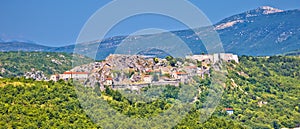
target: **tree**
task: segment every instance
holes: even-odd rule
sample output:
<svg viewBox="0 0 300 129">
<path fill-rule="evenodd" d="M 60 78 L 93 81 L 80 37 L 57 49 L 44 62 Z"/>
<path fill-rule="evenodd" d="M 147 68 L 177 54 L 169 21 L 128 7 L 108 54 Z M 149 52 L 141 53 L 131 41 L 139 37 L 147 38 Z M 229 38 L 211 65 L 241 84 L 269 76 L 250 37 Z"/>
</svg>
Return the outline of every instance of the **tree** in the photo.
<svg viewBox="0 0 300 129">
<path fill-rule="evenodd" d="M 278 121 L 273 121 L 273 128 L 276 129 L 280 129 L 280 125 L 276 122 Z"/>
<path fill-rule="evenodd" d="M 174 59 L 172 56 L 167 56 L 165 59 L 168 61 L 170 61 Z"/>
<path fill-rule="evenodd" d="M 153 59 L 154 63 L 158 63 L 159 61 L 160 60 L 156 57 L 154 58 Z"/>
<path fill-rule="evenodd" d="M 159 81 L 159 78 L 157 74 L 154 74 L 153 77 L 153 81 Z"/>
</svg>

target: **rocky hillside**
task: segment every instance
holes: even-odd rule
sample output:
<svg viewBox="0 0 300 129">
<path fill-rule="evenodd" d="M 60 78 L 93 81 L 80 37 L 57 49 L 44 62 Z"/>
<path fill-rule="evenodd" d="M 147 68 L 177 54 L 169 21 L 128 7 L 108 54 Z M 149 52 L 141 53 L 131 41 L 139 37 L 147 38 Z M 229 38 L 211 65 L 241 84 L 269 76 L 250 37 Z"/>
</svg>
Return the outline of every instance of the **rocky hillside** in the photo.
<svg viewBox="0 0 300 129">
<path fill-rule="evenodd" d="M 43 78 L 52 74 L 61 73 L 68 70 L 72 68 L 73 63 L 73 56 L 70 54 L 62 53 L 40 52 L 0 52 L 0 76 L 3 77 L 10 77 L 21 76 L 25 75 L 29 77 L 34 76 L 38 76 L 41 78 Z M 76 55 L 75 54 L 74 59 L 77 59 L 77 64 L 84 64 L 90 62 L 91 60 L 85 57 Z"/>
</svg>

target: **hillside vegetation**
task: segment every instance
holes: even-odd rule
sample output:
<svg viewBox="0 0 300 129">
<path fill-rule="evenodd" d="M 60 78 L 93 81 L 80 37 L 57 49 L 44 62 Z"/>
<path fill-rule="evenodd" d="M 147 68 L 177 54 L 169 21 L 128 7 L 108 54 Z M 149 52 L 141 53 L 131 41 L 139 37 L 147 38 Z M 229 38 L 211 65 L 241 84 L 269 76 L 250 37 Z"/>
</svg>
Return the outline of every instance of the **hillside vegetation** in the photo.
<svg viewBox="0 0 300 129">
<path fill-rule="evenodd" d="M 200 79 L 198 87 L 202 90 L 201 94 L 194 106 L 187 116 L 174 128 L 276 128 L 292 128 L 300 125 L 300 72 L 300 58 L 296 57 L 272 57 L 268 58 L 262 57 L 250 57 L 242 56 L 239 64 L 232 62 L 227 64 L 228 72 L 225 89 L 220 103 L 211 117 L 204 123 L 198 122 L 201 114 L 201 109 L 208 93 L 209 85 L 211 82 L 210 78 Z M 94 89 L 82 87 L 76 89 L 72 83 L 60 81 L 55 83 L 51 81 L 47 82 L 28 80 L 21 78 L 5 79 L 0 79 L 0 126 L 6 128 L 22 127 L 27 128 L 36 128 L 40 127 L 45 128 L 51 127 L 56 128 L 92 128 L 103 127 L 93 122 L 85 113 L 92 112 L 96 115 L 98 111 L 104 110 L 101 105 L 97 102 L 101 99 L 105 99 L 115 110 L 132 118 L 138 118 L 149 117 L 168 110 L 178 96 L 178 88 L 168 85 L 160 95 L 160 99 L 148 103 L 138 101 L 134 102 L 126 98 L 119 92 L 108 89 L 100 93 L 98 88 Z M 234 112 L 231 116 L 225 112 L 223 108 L 233 108 Z M 140 127 L 137 125 L 127 125 L 125 123 L 123 127 Z M 96 110 L 88 111 L 83 111 L 88 107 Z M 109 127 L 123 128 L 112 125 Z M 114 120 L 122 123 L 124 120 Z M 91 115 L 92 119 L 98 116 Z M 109 121 L 100 120 L 109 124 Z M 76 96 L 82 96 L 81 100 Z M 90 101 L 81 101 L 91 99 Z M 83 92 L 75 92 L 79 90 Z M 147 88 L 142 90 L 148 90 Z"/>
<path fill-rule="evenodd" d="M 95 128 L 97 127 L 86 115 L 81 107 L 77 98 L 76 93 L 73 87 L 70 83 L 66 83 L 62 81 L 57 83 L 37 81 L 14 78 L 15 79 L 1 79 L 0 84 L 0 92 L 1 96 L 0 105 L 0 127 L 3 128 L 45 128 Z"/>
<path fill-rule="evenodd" d="M 240 64 L 229 64 L 228 69 L 229 73 L 228 75 L 227 86 L 221 102 L 220 108 L 228 107 L 234 108 L 234 114 L 231 116 L 227 116 L 221 113 L 216 112 L 219 116 L 223 116 L 227 119 L 237 121 L 241 124 L 251 128 L 284 128 L 282 127 L 292 128 L 300 126 L 300 67 L 300 57 L 272 57 L 268 58 L 248 57 L 240 57 Z"/>
<path fill-rule="evenodd" d="M 10 77 L 23 76 L 25 72 L 30 72 L 34 69 L 36 71 L 40 71 L 44 72 L 45 75 L 49 77 L 49 75 L 54 74 L 62 73 L 63 72 L 72 69 L 72 65 L 73 55 L 71 54 L 62 53 L 44 52 L 0 52 L 0 77 Z M 92 60 L 82 56 L 76 55 L 75 54 L 74 59 L 77 59 L 76 63 L 80 64 L 84 64 L 92 61 Z"/>
</svg>

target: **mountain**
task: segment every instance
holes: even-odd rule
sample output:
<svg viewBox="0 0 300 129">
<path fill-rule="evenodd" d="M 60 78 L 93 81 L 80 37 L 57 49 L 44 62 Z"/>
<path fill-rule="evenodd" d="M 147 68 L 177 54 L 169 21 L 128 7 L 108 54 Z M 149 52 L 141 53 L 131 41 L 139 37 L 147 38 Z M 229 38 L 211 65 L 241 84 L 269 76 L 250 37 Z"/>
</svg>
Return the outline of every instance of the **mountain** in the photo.
<svg viewBox="0 0 300 129">
<path fill-rule="evenodd" d="M 285 11 L 267 6 L 263 6 L 256 9 L 247 11 L 227 18 L 215 24 L 215 30 L 218 32 L 226 52 L 231 52 L 240 55 L 265 56 L 281 54 L 295 50 L 300 49 L 300 10 L 289 10 Z M 89 43 L 85 43 L 88 45 L 93 45 L 97 46 L 100 42 L 96 59 L 103 59 L 111 53 L 113 53 L 123 40 L 126 39 L 133 42 L 144 41 L 150 41 L 154 43 L 160 43 L 167 40 L 166 35 L 169 33 L 159 33 L 157 34 L 131 36 L 118 36 L 105 39 L 101 41 L 96 41 Z M 72 53 L 75 47 L 76 46 L 72 45 L 61 47 L 48 47 L 35 44 L 29 44 L 23 43 L 23 47 L 19 47 L 22 43 L 0 43 L 0 51 L 15 51 L 19 50 L 28 51 L 40 51 L 63 52 Z M 171 31 L 190 47 L 192 53 L 196 54 L 205 53 L 206 51 L 205 47 L 193 30 L 186 29 L 188 30 Z M 195 28 L 197 34 L 206 34 L 206 28 Z M 166 49 L 172 49 L 173 45 L 165 45 Z M 150 55 L 155 54 L 155 51 L 151 51 Z M 162 51 L 157 51 L 158 55 Z M 148 54 L 145 52 L 139 52 L 141 53 Z"/>
<path fill-rule="evenodd" d="M 284 53 L 284 55 L 289 56 L 297 56 L 298 55 L 299 57 L 300 53 L 300 49 L 296 50 L 290 52 Z"/>
<path fill-rule="evenodd" d="M 267 55 L 273 55 L 283 53 L 294 50 L 300 48 L 300 10 L 294 10 L 284 11 L 280 10 L 270 7 L 260 7 L 260 8 L 253 10 L 227 18 L 216 24 L 216 28 L 218 31 L 223 42 L 224 47 L 226 51 L 237 53 L 241 55 L 252 55 L 256 56 Z"/>
<path fill-rule="evenodd" d="M 0 51 L 4 52 L 7 51 L 48 51 L 52 48 L 50 47 L 49 47 L 37 44 L 24 42 L 14 41 L 16 42 L 4 42 L 0 43 Z"/>
</svg>

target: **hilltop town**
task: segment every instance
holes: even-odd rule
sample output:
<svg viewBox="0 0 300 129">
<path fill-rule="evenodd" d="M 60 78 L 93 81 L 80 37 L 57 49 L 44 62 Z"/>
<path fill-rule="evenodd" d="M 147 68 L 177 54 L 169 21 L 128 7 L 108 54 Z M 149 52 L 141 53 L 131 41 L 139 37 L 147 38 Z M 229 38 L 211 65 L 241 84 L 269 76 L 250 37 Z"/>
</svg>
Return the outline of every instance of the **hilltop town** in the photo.
<svg viewBox="0 0 300 129">
<path fill-rule="evenodd" d="M 110 86 L 117 89 L 122 88 L 128 88 L 128 86 L 135 87 L 142 87 L 152 85 L 172 85 L 179 86 L 179 84 L 190 84 L 194 83 L 193 77 L 205 78 L 210 76 L 211 65 L 221 60 L 226 62 L 231 61 L 239 62 L 237 55 L 221 53 L 222 54 L 204 55 L 195 55 L 187 56 L 184 58 L 174 58 L 169 56 L 164 59 L 140 55 L 126 55 L 112 54 L 107 57 L 104 61 L 100 62 L 96 62 L 76 67 L 69 71 L 65 72 L 62 74 L 51 75 L 50 80 L 57 81 L 60 79 L 66 80 L 73 79 L 81 81 L 87 86 L 100 86 L 102 89 L 105 86 Z"/>
</svg>

